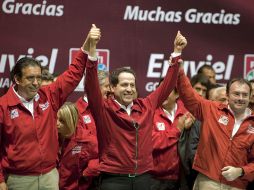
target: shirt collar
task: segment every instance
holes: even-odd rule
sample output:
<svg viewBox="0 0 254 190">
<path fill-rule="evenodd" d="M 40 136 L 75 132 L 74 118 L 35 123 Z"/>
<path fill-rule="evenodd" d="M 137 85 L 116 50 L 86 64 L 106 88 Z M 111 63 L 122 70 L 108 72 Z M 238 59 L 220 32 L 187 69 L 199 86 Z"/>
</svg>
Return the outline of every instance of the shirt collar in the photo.
<svg viewBox="0 0 254 190">
<path fill-rule="evenodd" d="M 17 93 L 14 87 L 15 86 L 12 87 L 14 92 L 20 100 L 22 103 L 28 103 L 33 102 L 34 99 L 37 99 L 38 95 L 38 93 L 31 99 L 33 100 L 28 101 Z"/>
<path fill-rule="evenodd" d="M 174 108 L 170 111 L 172 112 L 168 112 L 166 109 L 162 108 L 165 114 L 167 115 L 168 119 L 170 119 L 171 122 L 173 122 L 176 114 L 177 108 L 177 106 L 178 108 L 177 103 L 175 103 Z"/>
<path fill-rule="evenodd" d="M 245 110 L 243 118 L 239 119 L 242 121 L 246 118 L 252 114 L 252 113 L 251 109 L 247 107 Z M 228 104 L 228 108 L 233 115 L 235 115 L 233 111 L 232 110 Z"/>
<path fill-rule="evenodd" d="M 88 103 L 88 99 L 85 95 L 83 98 L 83 100 L 87 103 Z"/>
<path fill-rule="evenodd" d="M 132 105 L 133 107 L 133 102 L 130 102 L 132 103 L 127 106 L 120 104 L 115 98 L 114 100 L 119 106 L 125 110 L 127 109 L 131 109 Z"/>
</svg>

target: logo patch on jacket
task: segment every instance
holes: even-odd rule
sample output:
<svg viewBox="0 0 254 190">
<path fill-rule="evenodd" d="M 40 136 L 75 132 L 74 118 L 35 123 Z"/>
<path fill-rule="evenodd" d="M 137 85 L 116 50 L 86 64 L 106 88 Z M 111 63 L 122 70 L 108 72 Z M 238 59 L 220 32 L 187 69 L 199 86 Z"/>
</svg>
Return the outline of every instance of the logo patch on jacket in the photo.
<svg viewBox="0 0 254 190">
<path fill-rule="evenodd" d="M 165 129 L 165 124 L 160 122 L 158 122 L 157 121 L 156 126 L 159 131 L 164 131 Z"/>
<path fill-rule="evenodd" d="M 77 154 L 81 152 L 82 146 L 75 146 L 72 150 L 72 155 Z"/>
<path fill-rule="evenodd" d="M 88 115 L 84 115 L 83 118 L 84 123 L 86 123 L 87 124 L 92 122 L 90 116 Z"/>
<path fill-rule="evenodd" d="M 218 121 L 220 123 L 224 125 L 227 125 L 229 121 L 228 117 L 227 117 L 223 115 L 221 116 L 220 117 Z"/>
<path fill-rule="evenodd" d="M 247 133 L 254 134 L 254 127 L 250 125 L 249 124 L 247 131 Z"/>
<path fill-rule="evenodd" d="M 17 109 L 13 109 L 12 111 L 11 109 L 10 115 L 11 119 L 13 119 L 20 116 L 19 115 L 19 114 Z"/>
<path fill-rule="evenodd" d="M 39 106 L 42 110 L 42 111 L 46 110 L 49 106 L 49 102 L 48 101 L 44 104 L 39 104 Z"/>
</svg>

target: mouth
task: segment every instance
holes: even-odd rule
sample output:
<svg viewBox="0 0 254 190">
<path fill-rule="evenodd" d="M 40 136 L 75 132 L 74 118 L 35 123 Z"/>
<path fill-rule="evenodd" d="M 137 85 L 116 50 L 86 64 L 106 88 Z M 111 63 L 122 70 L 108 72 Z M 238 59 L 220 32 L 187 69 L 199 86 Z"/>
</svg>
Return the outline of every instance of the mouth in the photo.
<svg viewBox="0 0 254 190">
<path fill-rule="evenodd" d="M 133 95 L 131 94 L 125 94 L 124 97 L 129 98 L 133 98 Z"/>
</svg>

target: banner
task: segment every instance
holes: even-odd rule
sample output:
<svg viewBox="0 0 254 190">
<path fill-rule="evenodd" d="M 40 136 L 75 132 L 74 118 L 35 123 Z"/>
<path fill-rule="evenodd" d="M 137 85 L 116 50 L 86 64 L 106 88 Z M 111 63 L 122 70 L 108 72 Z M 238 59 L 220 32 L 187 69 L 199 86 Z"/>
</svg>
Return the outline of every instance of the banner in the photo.
<svg viewBox="0 0 254 190">
<path fill-rule="evenodd" d="M 182 0 L 176 1 L 157 1 L 111 0 L 103 1 L 95 0 L 91 1 L 79 0 L 72 1 L 68 0 L 39 0 L 35 1 L 29 0 L 2 0 L 0 14 L 0 95 L 3 95 L 11 84 L 9 74 L 18 59 L 23 56 L 33 57 L 41 61 L 42 65 L 48 67 L 50 72 L 60 74 L 67 68 L 75 50 L 81 47 L 92 24 L 96 24 L 102 30 L 102 38 L 98 45 L 98 54 L 103 68 L 107 66 L 109 71 L 125 66 L 133 68 L 137 75 L 137 86 L 140 97 L 144 97 L 156 88 L 160 77 L 165 76 L 168 66 L 168 59 L 173 49 L 173 42 L 178 30 L 187 38 L 188 44 L 182 55 L 184 62 L 184 70 L 191 78 L 203 64 L 209 64 L 215 69 L 217 82 L 225 83 L 232 78 L 237 77 L 254 78 L 254 37 L 254 10 L 253 1 L 249 0 L 241 1 L 234 0 L 196 1 L 192 0 L 187 2 Z M 82 93 L 82 81 L 77 89 L 71 97 L 74 102 Z"/>
</svg>

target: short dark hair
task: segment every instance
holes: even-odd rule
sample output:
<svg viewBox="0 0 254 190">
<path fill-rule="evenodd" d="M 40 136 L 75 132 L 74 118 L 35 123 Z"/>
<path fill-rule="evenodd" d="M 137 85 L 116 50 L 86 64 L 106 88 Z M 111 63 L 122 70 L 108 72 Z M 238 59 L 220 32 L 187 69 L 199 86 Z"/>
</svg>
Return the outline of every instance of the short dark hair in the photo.
<svg viewBox="0 0 254 190">
<path fill-rule="evenodd" d="M 11 74 L 11 80 L 15 83 L 14 77 L 16 76 L 20 78 L 22 77 L 22 69 L 26 68 L 24 67 L 33 66 L 37 66 L 41 68 L 42 71 L 42 67 L 40 63 L 40 62 L 32 58 L 26 57 L 22 57 L 24 58 L 19 59 L 11 71 L 10 76 Z"/>
<path fill-rule="evenodd" d="M 204 68 L 205 69 L 212 70 L 214 72 L 215 72 L 212 66 L 210 65 L 204 64 L 206 65 L 201 66 L 198 70 L 197 73 L 199 74 L 203 73 Z"/>
<path fill-rule="evenodd" d="M 190 81 L 192 86 L 193 86 L 198 83 L 200 83 L 204 86 L 208 88 L 206 89 L 209 89 L 210 83 L 209 78 L 203 74 L 196 74 L 198 75 L 194 75 L 191 79 Z"/>
<path fill-rule="evenodd" d="M 52 81 L 53 82 L 54 81 L 54 77 L 53 74 L 50 73 L 48 69 L 43 67 L 42 70 L 42 81 Z"/>
<path fill-rule="evenodd" d="M 241 84 L 247 84 L 249 86 L 250 90 L 250 95 L 252 91 L 252 87 L 251 84 L 248 80 L 241 78 L 235 78 L 231 79 L 231 80 L 227 82 L 226 89 L 226 93 L 229 94 L 229 90 L 232 84 L 236 82 L 240 83 Z"/>
<path fill-rule="evenodd" d="M 119 82 L 119 78 L 118 78 L 121 73 L 123 73 L 123 72 L 132 74 L 135 78 L 135 82 L 136 80 L 136 75 L 134 71 L 135 70 L 133 70 L 130 68 L 124 67 L 120 67 L 122 68 L 118 68 L 111 73 L 110 76 L 110 84 L 113 86 L 117 86 L 117 85 Z"/>
</svg>

